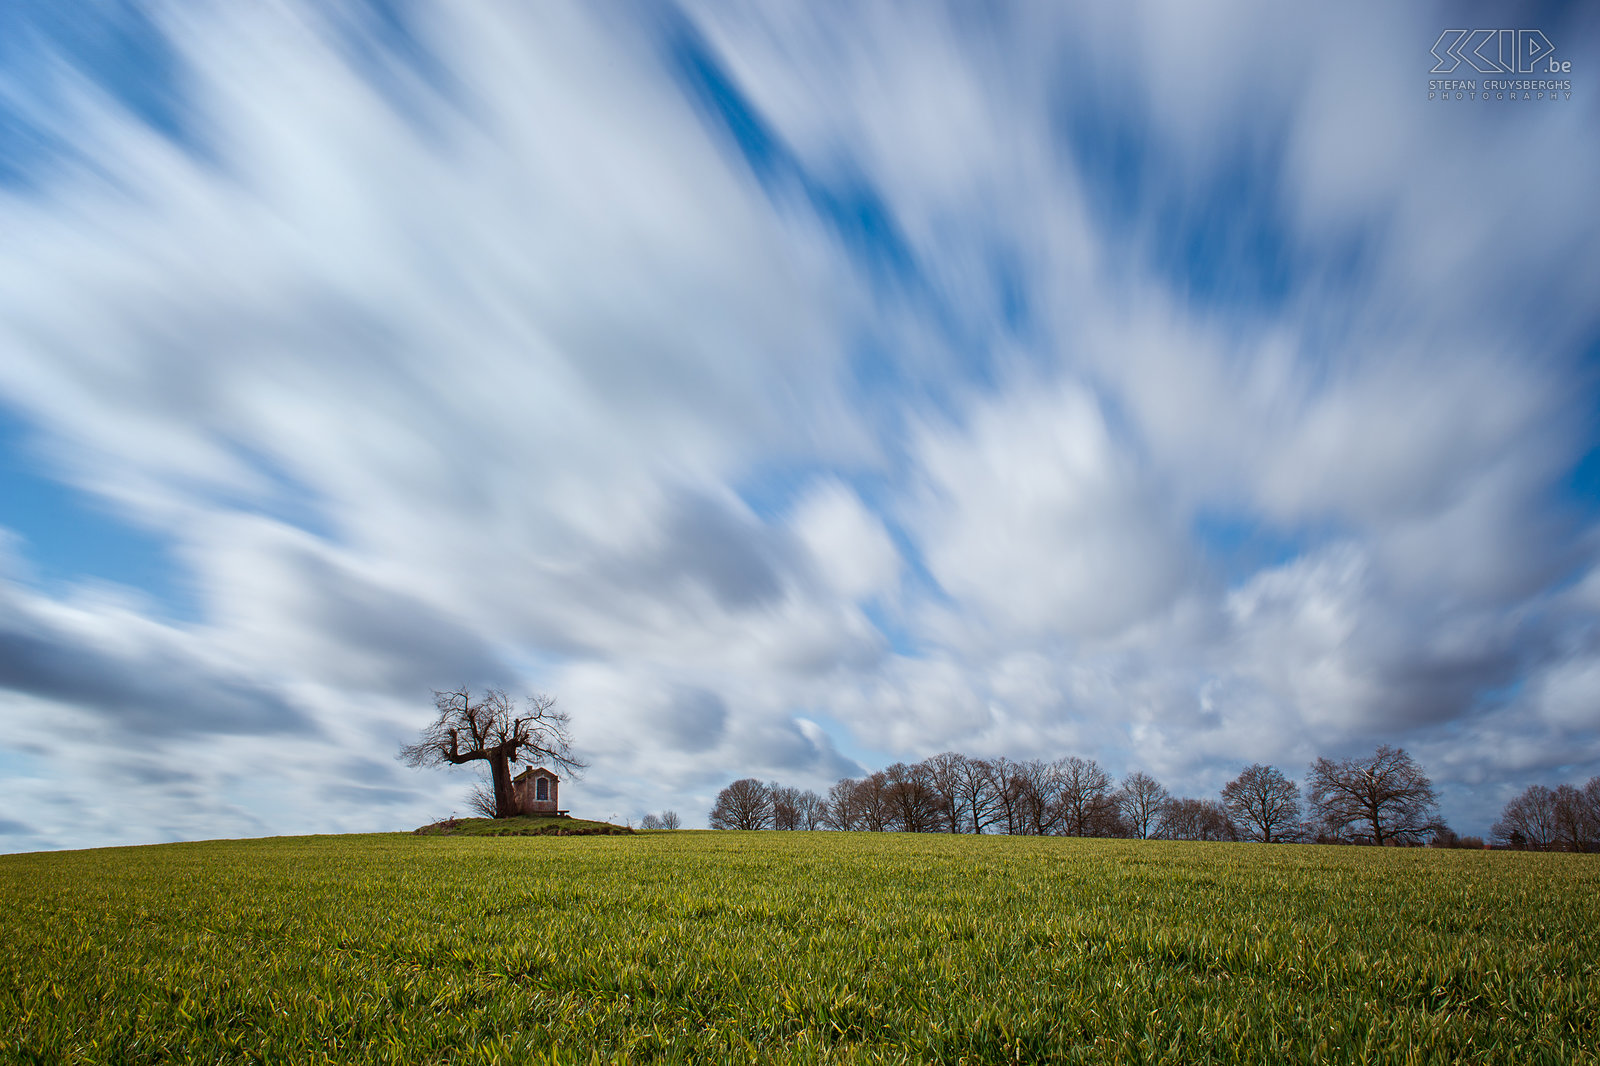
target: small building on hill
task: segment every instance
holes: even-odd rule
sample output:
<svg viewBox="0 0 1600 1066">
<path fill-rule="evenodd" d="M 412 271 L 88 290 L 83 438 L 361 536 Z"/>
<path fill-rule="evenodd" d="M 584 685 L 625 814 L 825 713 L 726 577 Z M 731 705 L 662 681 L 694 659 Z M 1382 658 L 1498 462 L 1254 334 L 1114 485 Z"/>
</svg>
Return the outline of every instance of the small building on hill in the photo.
<svg viewBox="0 0 1600 1066">
<path fill-rule="evenodd" d="M 556 815 L 567 813 L 558 809 L 559 777 L 546 767 L 530 767 L 513 779 L 513 792 L 516 808 L 520 813 L 530 815 Z"/>
</svg>

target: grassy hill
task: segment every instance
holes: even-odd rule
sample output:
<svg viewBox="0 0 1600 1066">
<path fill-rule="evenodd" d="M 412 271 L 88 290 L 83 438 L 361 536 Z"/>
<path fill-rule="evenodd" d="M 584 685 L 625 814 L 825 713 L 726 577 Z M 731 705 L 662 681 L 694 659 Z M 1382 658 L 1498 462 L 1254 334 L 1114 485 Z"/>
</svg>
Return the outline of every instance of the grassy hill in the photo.
<svg viewBox="0 0 1600 1066">
<path fill-rule="evenodd" d="M 1236 1062 L 1594 1062 L 1600 1043 L 1600 856 L 983 837 L 675 833 L 571 837 L 396 834 L 203 843 L 0 857 L 0 1062 L 459 1062 L 622 1061 L 1231 1063 Z"/>
<path fill-rule="evenodd" d="M 544 836 L 623 835 L 632 833 L 633 829 L 605 822 L 577 819 L 564 816 L 531 816 L 523 815 L 505 819 L 477 818 L 453 818 L 421 827 L 413 832 L 420 835 L 468 836 Z"/>
</svg>

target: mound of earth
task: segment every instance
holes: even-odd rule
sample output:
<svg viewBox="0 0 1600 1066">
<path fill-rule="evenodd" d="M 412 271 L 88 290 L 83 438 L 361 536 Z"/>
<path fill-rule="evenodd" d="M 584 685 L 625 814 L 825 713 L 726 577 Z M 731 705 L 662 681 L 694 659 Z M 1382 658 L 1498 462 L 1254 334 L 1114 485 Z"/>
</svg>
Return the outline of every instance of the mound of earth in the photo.
<svg viewBox="0 0 1600 1066">
<path fill-rule="evenodd" d="M 519 816 L 506 819 L 476 818 L 451 818 L 418 828 L 413 833 L 421 835 L 473 836 L 537 836 L 630 835 L 634 831 L 630 828 L 603 822 L 571 818 L 567 816 Z"/>
</svg>

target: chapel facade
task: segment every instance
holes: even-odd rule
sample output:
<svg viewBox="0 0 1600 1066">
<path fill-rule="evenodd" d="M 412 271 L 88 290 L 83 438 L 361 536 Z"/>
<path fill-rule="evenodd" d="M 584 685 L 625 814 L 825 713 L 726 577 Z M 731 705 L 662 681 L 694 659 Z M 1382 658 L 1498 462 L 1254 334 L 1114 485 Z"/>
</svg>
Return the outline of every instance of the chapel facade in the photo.
<svg viewBox="0 0 1600 1066">
<path fill-rule="evenodd" d="M 530 767 L 513 779 L 513 796 L 518 813 L 530 815 L 555 815 L 567 813 L 559 809 L 559 777 L 546 767 Z"/>
</svg>

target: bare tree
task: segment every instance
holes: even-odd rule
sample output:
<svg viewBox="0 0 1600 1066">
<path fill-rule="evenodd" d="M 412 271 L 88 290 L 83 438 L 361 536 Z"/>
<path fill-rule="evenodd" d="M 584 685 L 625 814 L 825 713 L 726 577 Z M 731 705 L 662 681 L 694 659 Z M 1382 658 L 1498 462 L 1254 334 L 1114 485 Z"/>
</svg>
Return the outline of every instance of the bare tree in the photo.
<svg viewBox="0 0 1600 1066">
<path fill-rule="evenodd" d="M 1507 803 L 1500 820 L 1492 827 L 1491 833 L 1494 840 L 1507 846 L 1537 850 L 1548 850 L 1558 837 L 1555 793 L 1544 785 L 1533 785 Z"/>
<path fill-rule="evenodd" d="M 1563 850 L 1578 852 L 1586 851 L 1595 835 L 1585 793 L 1573 785 L 1563 784 L 1552 790 L 1556 845 Z"/>
<path fill-rule="evenodd" d="M 676 830 L 680 828 L 681 824 L 681 820 L 678 814 L 673 810 L 668 809 L 663 811 L 660 817 L 663 829 L 672 830 Z"/>
<path fill-rule="evenodd" d="M 492 819 L 496 817 L 496 804 L 492 780 L 487 773 L 473 785 L 468 795 L 467 806 L 473 812 L 483 817 Z"/>
<path fill-rule="evenodd" d="M 926 769 L 927 780 L 933 792 L 934 804 L 937 810 L 940 830 L 951 833 L 960 833 L 964 810 L 961 795 L 961 788 L 968 759 L 959 753 L 946 752 L 931 757 L 922 764 Z"/>
<path fill-rule="evenodd" d="M 896 763 L 885 769 L 887 806 L 889 811 L 889 825 L 902 832 L 927 832 L 937 828 L 940 815 L 938 798 L 932 785 L 927 767 L 922 764 Z"/>
<path fill-rule="evenodd" d="M 961 824 L 964 831 L 981 835 L 1000 815 L 998 800 L 999 784 L 992 764 L 986 760 L 964 759 L 958 768 L 956 792 L 961 811 Z"/>
<path fill-rule="evenodd" d="M 416 742 L 401 747 L 400 756 L 409 766 L 458 765 L 480 760 L 489 763 L 494 801 L 494 817 L 505 818 L 516 815 L 509 767 L 516 762 L 555 766 L 574 772 L 585 765 L 572 754 L 569 732 L 570 717 L 557 709 L 554 696 L 532 694 L 521 711 L 504 691 L 491 689 L 474 701 L 469 689 L 464 686 L 451 692 L 434 692 L 437 717 L 424 729 Z"/>
<path fill-rule="evenodd" d="M 1157 829 L 1158 836 L 1175 840 L 1214 841 L 1239 840 L 1239 832 L 1224 806 L 1216 800 L 1189 798 L 1169 799 L 1163 807 Z"/>
<path fill-rule="evenodd" d="M 1053 773 L 1057 783 L 1057 805 L 1061 815 L 1061 832 L 1072 836 L 1117 836 L 1117 806 L 1112 794 L 1112 778 L 1095 760 L 1072 756 L 1057 761 L 1053 766 Z"/>
<path fill-rule="evenodd" d="M 1301 815 L 1298 788 L 1276 768 L 1254 763 L 1222 789 L 1222 800 L 1229 813 L 1245 827 L 1255 839 L 1267 843 L 1294 838 L 1298 833 Z"/>
<path fill-rule="evenodd" d="M 994 801 L 999 822 L 1003 822 L 1006 834 L 1017 834 L 1023 831 L 1022 820 L 1019 764 L 1004 756 L 1000 756 L 990 761 L 989 766 L 994 792 Z"/>
<path fill-rule="evenodd" d="M 1387 842 L 1419 843 L 1429 837 L 1438 825 L 1436 793 L 1420 766 L 1403 750 L 1382 745 L 1371 756 L 1336 761 L 1320 758 L 1312 765 L 1309 802 L 1325 826 L 1345 832 L 1355 825 L 1364 828 L 1359 837 L 1379 846 Z"/>
<path fill-rule="evenodd" d="M 889 795 L 890 785 L 885 771 L 879 770 L 856 782 L 854 801 L 860 817 L 860 828 L 867 831 L 884 832 L 890 828 L 893 816 Z"/>
<path fill-rule="evenodd" d="M 659 830 L 664 828 L 660 817 L 654 813 L 647 813 L 642 818 L 640 824 L 640 830 Z"/>
<path fill-rule="evenodd" d="M 1428 843 L 1429 847 L 1437 849 L 1462 849 L 1473 848 L 1481 851 L 1482 843 L 1480 838 L 1463 837 L 1446 824 L 1441 823 L 1435 831 Z"/>
<path fill-rule="evenodd" d="M 817 792 L 808 789 L 800 792 L 794 800 L 797 814 L 797 829 L 812 831 L 822 828 L 826 802 Z"/>
<path fill-rule="evenodd" d="M 828 828 L 841 831 L 850 831 L 863 829 L 863 815 L 856 794 L 859 782 L 850 778 L 843 778 L 830 787 L 822 815 L 822 824 Z"/>
<path fill-rule="evenodd" d="M 726 830 L 757 830 L 770 828 L 772 821 L 773 805 L 769 787 L 756 779 L 748 778 L 735 781 L 720 792 L 709 816 L 710 828 Z"/>
<path fill-rule="evenodd" d="M 772 825 L 774 829 L 792 831 L 818 829 L 823 823 L 826 801 L 814 791 L 802 789 L 773 782 L 768 785 L 772 806 Z"/>
<path fill-rule="evenodd" d="M 801 790 L 792 786 L 786 786 L 773 782 L 767 786 L 772 808 L 772 828 L 778 830 L 793 831 L 800 829 L 800 814 L 799 805 Z"/>
<path fill-rule="evenodd" d="M 1142 772 L 1135 772 L 1126 776 L 1115 798 L 1134 836 L 1143 839 L 1154 836 L 1169 798 L 1168 790 L 1153 778 Z"/>
<path fill-rule="evenodd" d="M 1543 785 L 1533 785 L 1507 803 L 1500 820 L 1492 827 L 1491 834 L 1496 842 L 1510 847 L 1549 850 L 1589 851 L 1600 848 L 1600 777 L 1593 777 L 1582 787 L 1564 784 L 1552 789 Z"/>
<path fill-rule="evenodd" d="M 1017 824 L 1013 832 L 1023 835 L 1050 835 L 1060 825 L 1059 784 L 1054 765 L 1043 760 L 1034 759 L 1012 763 L 1012 776 L 1009 785 L 1014 801 Z"/>
<path fill-rule="evenodd" d="M 1586 783 L 1582 790 L 1582 799 L 1587 829 L 1588 849 L 1593 850 L 1600 849 L 1600 776 L 1594 776 Z"/>
</svg>

